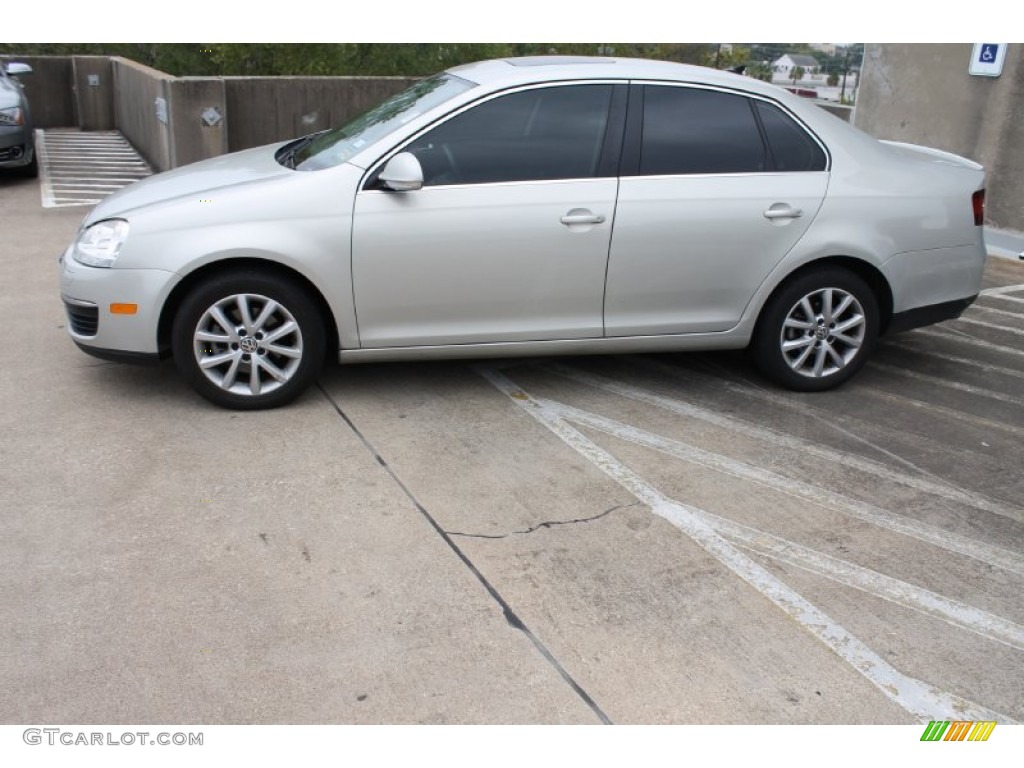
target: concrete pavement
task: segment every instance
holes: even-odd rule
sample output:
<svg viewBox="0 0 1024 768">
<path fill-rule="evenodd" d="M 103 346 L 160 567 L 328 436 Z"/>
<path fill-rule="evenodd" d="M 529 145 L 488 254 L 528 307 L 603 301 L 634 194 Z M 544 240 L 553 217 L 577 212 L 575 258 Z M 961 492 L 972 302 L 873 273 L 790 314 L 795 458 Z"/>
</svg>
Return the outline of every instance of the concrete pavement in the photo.
<svg viewBox="0 0 1024 768">
<path fill-rule="evenodd" d="M 37 183 L 1 178 L 0 308 L 17 345 L 0 378 L 0 585 L 0 722 L 101 723 L 908 723 L 931 717 L 1024 718 L 1024 607 L 1024 513 L 1019 456 L 1024 427 L 1024 265 L 993 259 L 986 277 L 987 293 L 963 320 L 889 339 L 859 378 L 837 392 L 802 396 L 767 387 L 737 354 L 331 367 L 315 388 L 289 409 L 248 415 L 217 410 L 191 393 L 171 367 L 137 368 L 95 361 L 67 340 L 56 284 L 56 257 L 73 235 L 84 209 L 42 210 Z"/>
</svg>

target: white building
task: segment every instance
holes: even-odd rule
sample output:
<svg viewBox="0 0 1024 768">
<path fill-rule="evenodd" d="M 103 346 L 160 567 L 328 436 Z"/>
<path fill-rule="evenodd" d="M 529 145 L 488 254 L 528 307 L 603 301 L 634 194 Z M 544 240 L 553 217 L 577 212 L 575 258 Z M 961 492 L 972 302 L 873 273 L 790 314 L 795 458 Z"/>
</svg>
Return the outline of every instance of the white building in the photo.
<svg viewBox="0 0 1024 768">
<path fill-rule="evenodd" d="M 785 54 L 772 63 L 773 77 L 773 81 L 777 81 L 792 80 L 791 71 L 797 67 L 801 67 L 806 75 L 810 75 L 817 74 L 820 67 L 819 62 L 813 57 L 808 55 L 792 54 Z"/>
</svg>

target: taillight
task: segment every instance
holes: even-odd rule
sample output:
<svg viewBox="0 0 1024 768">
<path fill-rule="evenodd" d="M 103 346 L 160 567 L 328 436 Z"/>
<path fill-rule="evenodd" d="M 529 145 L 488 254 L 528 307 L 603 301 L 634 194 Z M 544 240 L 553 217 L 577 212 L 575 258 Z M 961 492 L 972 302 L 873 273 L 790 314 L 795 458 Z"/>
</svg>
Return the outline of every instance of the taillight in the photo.
<svg viewBox="0 0 1024 768">
<path fill-rule="evenodd" d="M 972 204 L 975 226 L 983 226 L 984 222 L 985 189 L 981 189 L 972 194 Z"/>
</svg>

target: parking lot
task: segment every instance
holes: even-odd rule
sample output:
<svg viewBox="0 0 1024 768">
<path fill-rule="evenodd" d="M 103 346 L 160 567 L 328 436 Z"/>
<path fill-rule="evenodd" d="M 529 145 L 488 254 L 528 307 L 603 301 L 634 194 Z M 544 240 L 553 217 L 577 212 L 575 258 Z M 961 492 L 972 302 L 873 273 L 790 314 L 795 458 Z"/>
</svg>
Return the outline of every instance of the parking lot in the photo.
<svg viewBox="0 0 1024 768">
<path fill-rule="evenodd" d="M 90 359 L 68 340 L 57 289 L 57 256 L 71 239 L 86 208 L 41 208 L 38 182 L 1 177 L 0 307 L 11 331 L 0 387 L 0 505 L 7 534 L 0 541 L 0 721 L 10 723 L 910 723 L 938 719 L 1018 721 L 1024 718 L 1024 474 L 1020 469 L 1024 431 L 1024 263 L 990 258 L 983 295 L 962 319 L 886 339 L 863 373 L 841 389 L 821 394 L 794 394 L 767 385 L 739 353 L 334 366 L 295 405 L 278 411 L 239 413 L 216 409 L 193 394 L 171 365 L 137 368 Z"/>
</svg>

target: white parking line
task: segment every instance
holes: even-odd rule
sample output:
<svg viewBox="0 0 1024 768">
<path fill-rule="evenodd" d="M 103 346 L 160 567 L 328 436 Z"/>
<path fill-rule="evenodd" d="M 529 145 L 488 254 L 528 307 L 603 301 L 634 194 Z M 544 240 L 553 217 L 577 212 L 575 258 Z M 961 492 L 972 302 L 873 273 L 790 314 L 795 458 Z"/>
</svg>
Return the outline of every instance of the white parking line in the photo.
<svg viewBox="0 0 1024 768">
<path fill-rule="evenodd" d="M 95 205 L 108 195 L 151 174 L 150 168 L 125 139 L 118 132 L 84 133 L 74 131 L 49 129 L 36 131 L 36 142 L 41 164 L 40 182 L 43 208 Z"/>
<path fill-rule="evenodd" d="M 779 476 L 760 468 L 734 460 L 570 406 L 543 398 L 535 398 L 539 404 L 565 420 L 595 429 L 622 440 L 653 449 L 671 456 L 754 482 L 879 526 L 972 558 L 984 563 L 1020 574 L 1024 573 L 1024 559 L 1012 552 L 945 531 L 810 485 Z M 885 599 L 942 619 L 967 630 L 1024 651 L 1024 627 L 1006 619 L 867 568 L 840 560 L 774 535 L 701 510 L 714 529 L 743 546 Z"/>
<path fill-rule="evenodd" d="M 669 398 L 599 376 L 582 372 L 564 365 L 544 365 L 544 369 L 578 382 L 702 421 L 781 447 L 812 455 L 840 466 L 852 467 L 871 475 L 970 507 L 1013 519 L 1019 519 L 1023 511 L 974 493 L 969 493 L 945 481 L 938 482 L 897 472 L 875 461 L 787 435 L 675 399 Z"/>
<path fill-rule="evenodd" d="M 1016 285 L 999 286 L 981 290 L 979 295 L 992 296 L 997 296 L 1009 293 L 1024 292 L 1024 284 L 1014 284 Z"/>
<path fill-rule="evenodd" d="M 517 405 L 595 465 L 600 470 L 650 507 L 653 513 L 670 522 L 721 563 L 781 609 L 872 683 L 886 696 L 923 721 L 929 721 L 937 713 L 955 713 L 964 719 L 1014 721 L 994 711 L 901 673 L 817 607 L 738 549 L 712 527 L 703 511 L 667 497 L 567 423 L 557 412 L 545 406 L 519 388 L 501 372 L 480 368 L 479 372 Z"/>
<path fill-rule="evenodd" d="M 911 378 L 926 383 L 965 392 L 971 394 L 1019 406 L 1024 406 L 1024 399 L 983 388 L 899 367 L 871 361 L 868 367 L 881 371 Z"/>
<path fill-rule="evenodd" d="M 626 424 L 564 404 L 537 398 L 541 404 L 549 406 L 563 418 L 647 448 L 767 487 L 777 491 L 941 548 L 1017 574 L 1024 574 L 1024 557 L 1014 552 L 969 538 L 822 488 L 774 473 L 769 470 L 702 449 L 689 443 L 655 434 Z"/>
<path fill-rule="evenodd" d="M 971 344 L 977 346 L 994 351 L 1015 356 L 1024 356 L 1024 350 L 1003 345 L 996 344 L 983 339 L 980 339 L 965 332 L 948 326 L 936 326 L 917 329 L 915 333 L 923 334 Z"/>
<path fill-rule="evenodd" d="M 712 522 L 717 531 L 745 549 L 801 568 L 836 582 L 947 622 L 962 629 L 1018 650 L 1024 650 L 1024 627 L 1004 618 L 872 570 L 830 556 L 760 531 L 720 519 Z"/>
<path fill-rule="evenodd" d="M 996 308 L 980 305 L 976 303 L 971 307 L 969 311 L 980 311 L 1012 317 L 1017 319 L 1024 320 L 1024 314 Z M 1005 296 L 996 296 L 997 299 L 1001 298 L 1005 299 Z"/>
<path fill-rule="evenodd" d="M 1017 303 L 1024 304 L 1024 298 L 1009 295 L 1001 294 L 995 294 L 990 296 L 992 298 L 997 300 L 1008 301 Z"/>
<path fill-rule="evenodd" d="M 1004 367 L 977 360 L 936 352 L 931 349 L 927 350 L 902 342 L 887 339 L 886 346 L 900 349 L 933 358 L 966 366 L 975 367 L 987 373 L 991 373 L 1019 378 L 1024 378 L 1024 371 Z"/>
<path fill-rule="evenodd" d="M 944 486 L 952 486 L 948 481 L 904 457 L 841 425 L 834 414 L 813 405 L 804 398 L 796 399 L 775 394 L 742 377 L 706 360 L 700 360 L 699 364 L 719 374 L 715 376 L 688 370 L 685 374 L 678 369 L 658 361 L 641 358 L 636 358 L 633 362 L 654 372 L 678 380 L 686 381 L 687 377 L 697 377 L 715 384 L 748 399 L 757 399 L 798 413 L 803 417 L 811 417 L 827 428 L 863 445 L 921 476 L 925 476 Z M 941 450 L 948 447 L 922 435 L 915 435 L 915 444 Z M 854 415 L 846 414 L 847 418 L 865 428 L 872 430 L 877 428 Z M 867 391 L 866 396 L 891 402 L 890 395 L 877 391 Z M 910 401 L 914 406 L 925 407 L 915 401 Z"/>
<path fill-rule="evenodd" d="M 1013 436 L 1024 437 L 1024 429 L 1005 422 L 998 422 L 970 413 L 914 399 L 906 395 L 887 392 L 880 389 L 869 389 L 861 392 L 865 397 L 884 401 L 902 407 L 910 406 L 916 408 L 928 410 L 931 414 L 939 414 L 968 424 L 972 426 L 1004 432 Z M 897 462 L 921 474 L 932 478 L 941 484 L 953 486 L 946 480 L 904 458 L 897 455 L 866 439 L 835 424 L 834 420 L 827 420 L 829 426 L 847 436 L 872 448 Z M 757 389 L 751 384 L 733 385 L 728 382 L 721 382 L 721 385 L 750 397 L 755 397 L 766 400 L 774 397 Z M 814 415 L 815 408 L 803 402 L 789 402 L 775 398 L 774 403 L 791 408 L 797 408 L 803 413 Z M 640 362 L 648 368 L 662 367 L 670 377 L 679 375 L 662 364 L 651 362 Z"/>
<path fill-rule="evenodd" d="M 972 318 L 961 317 L 957 319 L 949 322 L 957 322 L 966 323 L 1010 333 L 1024 336 L 1024 329 L 1020 329 L 1008 327 L 973 319 Z"/>
</svg>

